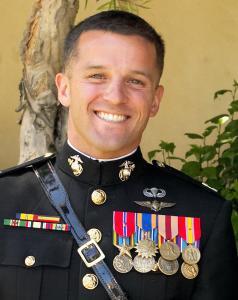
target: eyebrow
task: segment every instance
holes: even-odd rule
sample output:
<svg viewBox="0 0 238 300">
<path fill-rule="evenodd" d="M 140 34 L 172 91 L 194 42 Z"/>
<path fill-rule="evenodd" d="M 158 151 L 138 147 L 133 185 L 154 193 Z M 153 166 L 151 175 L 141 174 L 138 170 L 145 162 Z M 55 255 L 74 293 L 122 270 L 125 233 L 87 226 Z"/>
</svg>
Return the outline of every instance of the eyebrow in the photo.
<svg viewBox="0 0 238 300">
<path fill-rule="evenodd" d="M 89 65 L 84 69 L 88 70 L 95 69 L 106 69 L 106 67 L 101 65 Z"/>
<path fill-rule="evenodd" d="M 133 70 L 129 73 L 140 75 L 145 77 L 151 79 L 151 75 L 147 72 L 137 70 Z"/>
</svg>

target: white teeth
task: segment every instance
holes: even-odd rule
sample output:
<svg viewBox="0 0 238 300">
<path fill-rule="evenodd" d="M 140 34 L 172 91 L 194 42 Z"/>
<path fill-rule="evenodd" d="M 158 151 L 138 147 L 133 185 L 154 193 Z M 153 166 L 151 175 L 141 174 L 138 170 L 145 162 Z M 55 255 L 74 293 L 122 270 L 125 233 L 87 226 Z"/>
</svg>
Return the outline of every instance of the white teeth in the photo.
<svg viewBox="0 0 238 300">
<path fill-rule="evenodd" d="M 98 112 L 96 113 L 98 117 L 106 121 L 116 122 L 120 122 L 124 121 L 127 117 L 124 115 L 113 114 L 109 113 L 102 112 Z"/>
</svg>

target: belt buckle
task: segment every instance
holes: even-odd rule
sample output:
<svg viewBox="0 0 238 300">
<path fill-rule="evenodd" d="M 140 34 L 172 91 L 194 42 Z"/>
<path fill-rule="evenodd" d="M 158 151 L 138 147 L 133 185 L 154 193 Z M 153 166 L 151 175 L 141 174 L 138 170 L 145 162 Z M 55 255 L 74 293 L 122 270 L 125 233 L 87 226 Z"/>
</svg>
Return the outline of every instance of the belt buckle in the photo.
<svg viewBox="0 0 238 300">
<path fill-rule="evenodd" d="M 87 242 L 80 247 L 79 246 L 78 250 L 77 250 L 81 258 L 87 267 L 89 268 L 95 265 L 99 262 L 103 260 L 105 257 L 104 253 L 102 251 L 96 242 L 96 241 L 91 239 L 91 240 Z M 91 246 L 95 246 L 97 250 L 99 253 L 99 257 L 98 257 L 94 260 L 90 262 L 88 261 L 83 252 L 83 250 L 90 247 Z"/>
</svg>

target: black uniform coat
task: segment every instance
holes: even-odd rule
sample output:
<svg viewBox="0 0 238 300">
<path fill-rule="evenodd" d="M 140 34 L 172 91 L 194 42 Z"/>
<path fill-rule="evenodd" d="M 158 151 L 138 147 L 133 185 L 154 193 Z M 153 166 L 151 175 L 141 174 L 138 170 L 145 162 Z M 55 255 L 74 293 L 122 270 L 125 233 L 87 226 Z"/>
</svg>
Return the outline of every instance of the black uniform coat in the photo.
<svg viewBox="0 0 238 300">
<path fill-rule="evenodd" d="M 131 300 L 148 300 L 152 299 L 165 300 L 226 300 L 233 299 L 235 294 L 236 250 L 230 221 L 231 209 L 230 204 L 219 197 L 216 193 L 170 168 L 150 165 L 142 158 L 140 150 L 127 158 L 108 162 L 97 162 L 81 155 L 83 171 L 80 176 L 75 176 L 68 162 L 69 156 L 78 154 L 66 144 L 63 150 L 55 159 L 51 159 L 62 182 L 69 195 L 73 208 L 86 229 L 97 228 L 102 232 L 102 239 L 99 244 L 106 256 L 105 261 Z M 30 165 L 45 163 L 45 158 L 2 173 L 0 183 L 0 300 L 87 300 L 91 299 L 104 300 L 109 299 L 106 292 L 100 284 L 93 290 L 87 290 L 82 284 L 83 275 L 93 272 L 85 267 L 76 251 L 77 247 L 70 233 L 27 228 L 7 227 L 3 225 L 3 218 L 15 218 L 15 214 L 20 212 L 54 216 L 58 214 L 51 206 L 40 185 Z M 112 242 L 112 214 L 113 210 L 153 213 L 148 209 L 137 205 L 133 201 L 148 200 L 143 194 L 143 189 L 155 187 L 164 189 L 167 193 L 163 201 L 168 202 L 176 202 L 175 207 L 163 209 L 160 213 L 170 215 L 200 217 L 202 234 L 200 247 L 201 253 L 201 259 L 199 263 L 199 274 L 194 280 L 189 280 L 183 277 L 180 270 L 173 276 L 166 276 L 160 272 L 143 274 L 133 270 L 126 274 L 119 274 L 113 268 L 112 263 L 113 259 L 119 252 Z M 135 168 L 127 182 L 122 182 L 119 177 L 120 166 L 126 159 L 135 163 Z M 103 189 L 107 196 L 107 201 L 102 205 L 96 206 L 91 199 L 91 193 L 97 189 Z M 25 260 L 27 256 L 35 256 L 35 264 L 31 267 L 25 267 Z M 180 257 L 179 264 L 183 263 Z"/>
</svg>

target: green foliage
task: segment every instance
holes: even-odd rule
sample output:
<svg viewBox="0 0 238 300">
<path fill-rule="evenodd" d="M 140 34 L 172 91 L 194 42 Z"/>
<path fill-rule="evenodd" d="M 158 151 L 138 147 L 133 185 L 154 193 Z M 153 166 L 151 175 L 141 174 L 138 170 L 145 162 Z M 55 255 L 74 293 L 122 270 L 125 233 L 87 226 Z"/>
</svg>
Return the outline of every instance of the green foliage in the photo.
<svg viewBox="0 0 238 300">
<path fill-rule="evenodd" d="M 159 148 L 149 152 L 149 158 L 150 160 L 162 153 L 162 158 L 165 163 L 170 164 L 172 159 L 178 160 L 182 163 L 181 170 L 188 175 L 204 183 L 217 190 L 219 194 L 228 200 L 232 201 L 233 209 L 232 221 L 236 236 L 238 242 L 238 104 L 237 93 L 238 85 L 237 81 L 234 81 L 232 89 L 225 89 L 217 91 L 214 95 L 214 100 L 220 99 L 226 94 L 230 96 L 230 102 L 227 111 L 204 122 L 207 126 L 201 134 L 195 133 L 184 133 L 188 138 L 193 141 L 185 154 L 185 158 L 183 158 L 172 156 L 176 147 L 174 143 L 168 143 L 163 141 L 159 144 Z"/>
<path fill-rule="evenodd" d="M 168 160 L 169 165 L 170 163 L 170 155 L 173 154 L 176 147 L 174 143 L 168 143 L 164 141 L 161 141 L 161 143 L 159 145 L 160 148 L 149 152 L 148 155 L 149 159 L 151 160 L 156 154 L 161 152 L 163 157 L 163 160 L 166 164 Z"/>
<path fill-rule="evenodd" d="M 106 10 L 119 10 L 128 11 L 133 13 L 138 14 L 140 8 L 144 9 L 148 9 L 150 8 L 146 5 L 152 0 L 101 0 L 96 0 L 96 2 L 98 2 L 102 3 L 97 8 L 97 10 L 101 11 Z M 87 7 L 89 0 L 85 0 L 85 8 Z"/>
</svg>

